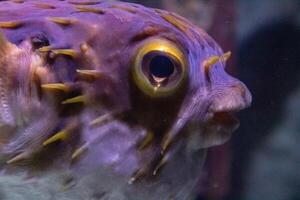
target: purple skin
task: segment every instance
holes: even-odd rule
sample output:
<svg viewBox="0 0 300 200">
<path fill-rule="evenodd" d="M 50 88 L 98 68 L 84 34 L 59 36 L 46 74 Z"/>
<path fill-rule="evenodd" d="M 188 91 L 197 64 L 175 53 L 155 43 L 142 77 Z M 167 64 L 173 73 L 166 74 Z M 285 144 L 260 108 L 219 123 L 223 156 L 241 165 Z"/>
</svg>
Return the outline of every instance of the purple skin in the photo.
<svg viewBox="0 0 300 200">
<path fill-rule="evenodd" d="M 238 125 L 238 121 L 230 114 L 250 106 L 251 96 L 245 85 L 225 72 L 224 53 L 214 40 L 203 31 L 186 20 L 172 13 L 155 9 L 146 8 L 141 5 L 117 2 L 83 1 L 32 1 L 25 2 L 9 1 L 0 2 L 0 24 L 2 35 L 0 39 L 0 109 L 1 155 L 9 162 L 1 164 L 4 170 L 22 164 L 21 170 L 40 171 L 65 167 L 76 173 L 78 179 L 83 174 L 94 170 L 109 169 L 116 180 L 122 177 L 122 181 L 135 184 L 123 186 L 133 190 L 137 188 L 144 193 L 142 199 L 148 199 L 157 188 L 153 183 L 158 182 L 165 186 L 160 195 L 180 197 L 179 191 L 192 192 L 192 186 L 197 180 L 203 158 L 203 148 L 224 143 Z M 138 87 L 132 77 L 132 68 L 138 49 L 146 43 L 156 39 L 170 42 L 181 50 L 187 63 L 187 78 L 176 92 L 163 97 L 151 97 Z M 62 83 L 65 85 L 50 89 L 41 85 L 51 83 Z M 71 103 L 65 100 L 81 95 L 80 102 Z M 101 122 L 90 123 L 99 116 L 103 116 Z M 58 132 L 58 139 L 47 141 Z M 76 70 L 95 70 L 92 74 Z M 50 45 L 51 49 L 38 49 Z M 213 56 L 220 56 L 214 63 Z M 67 49 L 68 51 L 56 51 L 59 49 Z"/>
</svg>

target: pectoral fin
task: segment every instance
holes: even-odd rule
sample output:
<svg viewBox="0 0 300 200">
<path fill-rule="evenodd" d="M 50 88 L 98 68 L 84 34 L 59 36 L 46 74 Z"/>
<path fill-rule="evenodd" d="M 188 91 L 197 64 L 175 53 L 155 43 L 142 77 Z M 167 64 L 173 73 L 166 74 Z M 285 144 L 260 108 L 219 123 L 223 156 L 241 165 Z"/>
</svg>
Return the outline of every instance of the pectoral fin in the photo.
<svg viewBox="0 0 300 200">
<path fill-rule="evenodd" d="M 0 126 L 13 126 L 14 124 L 14 118 L 12 110 L 12 107 L 10 99 L 9 76 L 8 68 L 9 64 L 8 62 L 9 58 L 8 55 L 11 50 L 12 50 L 13 46 L 4 36 L 0 31 Z"/>
</svg>

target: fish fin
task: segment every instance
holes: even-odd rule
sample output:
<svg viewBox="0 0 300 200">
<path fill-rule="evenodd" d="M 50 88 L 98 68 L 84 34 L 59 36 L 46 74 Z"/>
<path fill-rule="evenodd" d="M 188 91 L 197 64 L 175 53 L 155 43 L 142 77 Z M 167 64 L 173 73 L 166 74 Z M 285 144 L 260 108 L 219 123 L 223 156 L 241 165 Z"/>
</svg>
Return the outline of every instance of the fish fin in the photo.
<svg viewBox="0 0 300 200">
<path fill-rule="evenodd" d="M 42 144 L 45 139 L 49 137 L 49 136 L 56 127 L 57 125 L 57 121 L 54 116 L 49 118 L 43 118 L 39 120 L 36 120 L 33 122 L 16 134 L 16 137 L 11 139 L 11 140 L 12 141 L 5 145 L 3 149 L 3 153 L 7 155 L 15 155 L 20 153 L 21 152 L 38 152 L 43 147 Z"/>
<path fill-rule="evenodd" d="M 9 42 L 1 31 L 0 32 L 0 58 L 1 60 L 3 56 L 4 57 L 7 53 L 8 48 L 9 49 L 10 42 Z"/>
<path fill-rule="evenodd" d="M 8 77 L 9 75 L 7 71 L 8 71 L 8 64 L 6 60 L 8 60 L 6 58 L 9 53 L 12 46 L 12 45 L 5 37 L 0 30 L 0 126 L 6 125 L 13 126 L 14 124 L 14 118 L 10 101 L 11 88 L 9 88 L 9 81 Z"/>
</svg>

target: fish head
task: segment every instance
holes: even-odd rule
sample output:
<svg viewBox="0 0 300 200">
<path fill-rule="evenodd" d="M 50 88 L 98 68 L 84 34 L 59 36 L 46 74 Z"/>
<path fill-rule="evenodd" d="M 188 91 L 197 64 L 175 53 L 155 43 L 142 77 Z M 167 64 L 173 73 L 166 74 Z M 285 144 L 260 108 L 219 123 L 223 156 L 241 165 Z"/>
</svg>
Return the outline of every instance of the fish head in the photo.
<svg viewBox="0 0 300 200">
<path fill-rule="evenodd" d="M 232 114 L 245 108 L 251 104 L 251 95 L 248 89 L 242 82 L 228 74 L 225 67 L 231 53 L 224 53 L 220 47 L 208 34 L 185 19 L 173 13 L 160 10 L 141 7 L 136 13 L 124 15 L 117 13 L 115 18 L 108 19 L 106 29 L 111 28 L 113 35 L 105 33 L 98 37 L 95 48 L 100 48 L 97 54 L 104 56 L 98 60 L 107 61 L 103 66 L 107 70 L 106 74 L 114 79 L 109 102 L 115 102 L 115 106 L 121 106 L 120 110 L 126 111 L 128 122 L 142 127 L 156 136 L 163 151 L 166 150 L 171 142 L 183 137 L 188 137 L 190 130 L 197 133 L 199 142 L 196 148 L 204 148 L 214 145 L 223 143 L 228 140 L 231 134 L 238 126 L 238 121 Z M 101 87 L 106 84 L 100 84 L 94 88 Z"/>
<path fill-rule="evenodd" d="M 123 173 L 134 174 L 132 181 L 146 173 L 154 174 L 181 149 L 193 151 L 224 143 L 238 126 L 238 120 L 231 114 L 249 106 L 251 102 L 251 94 L 243 83 L 229 75 L 224 68 L 231 53 L 224 53 L 217 43 L 206 33 L 187 20 L 173 13 L 157 9 L 148 8 L 135 4 L 116 2 L 103 2 L 87 7 L 68 2 L 62 2 L 54 6 L 29 1 L 23 5 L 29 7 L 23 11 L 25 7 L 13 7 L 18 15 L 10 17 L 14 22 L 0 23 L 7 41 L 1 37 L 0 52 L 2 57 L 0 69 L 10 75 L 8 81 L 1 76 L 0 83 L 3 94 L 1 111 L 5 111 L 7 116 L 12 116 L 9 122 L 14 128 L 13 137 L 3 150 L 14 155 L 21 153 L 27 156 L 57 142 L 62 142 L 65 149 L 73 149 L 72 160 L 78 158 L 88 149 L 79 165 L 100 166 L 110 166 Z M 10 160 L 9 164 L 20 160 L 18 156 Z M 17 59 L 13 52 L 18 52 L 22 59 Z M 17 119 L 23 123 L 16 123 Z M 1 114 L 2 120 L 6 117 Z M 13 61 L 14 64 L 6 64 Z"/>
<path fill-rule="evenodd" d="M 103 56 L 100 60 L 111 58 L 98 69 L 104 70 L 104 74 L 112 78 L 109 96 L 107 96 L 108 102 L 112 104 L 113 110 L 121 110 L 121 120 L 126 129 L 127 135 L 139 135 L 136 147 L 143 155 L 141 159 L 144 166 L 137 173 L 138 175 L 150 169 L 155 174 L 159 167 L 168 160 L 178 147 L 183 145 L 189 150 L 196 151 L 226 142 L 230 137 L 232 133 L 240 124 L 233 114 L 251 105 L 251 94 L 243 83 L 226 72 L 225 65 L 230 56 L 230 52 L 224 53 L 217 43 L 205 32 L 185 19 L 175 14 L 157 9 L 148 9 L 141 6 L 134 14 L 124 15 L 116 14 L 115 18 L 108 20 L 105 30 L 110 28 L 114 34 L 105 33 L 101 35 L 95 48 L 99 49 L 97 55 Z M 94 88 L 100 88 L 110 84 L 104 83 L 95 83 Z"/>
</svg>

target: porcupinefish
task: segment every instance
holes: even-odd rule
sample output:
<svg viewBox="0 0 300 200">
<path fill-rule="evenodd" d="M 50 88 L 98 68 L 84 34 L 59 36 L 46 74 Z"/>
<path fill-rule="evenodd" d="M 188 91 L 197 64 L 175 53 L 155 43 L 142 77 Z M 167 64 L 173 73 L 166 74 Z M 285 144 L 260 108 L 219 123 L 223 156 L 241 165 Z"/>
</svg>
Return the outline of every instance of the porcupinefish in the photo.
<svg viewBox="0 0 300 200">
<path fill-rule="evenodd" d="M 41 180 L 51 172 L 68 171 L 76 182 L 64 192 L 72 199 L 185 199 L 193 194 L 207 147 L 224 143 L 238 126 L 238 120 L 231 114 L 249 106 L 251 102 L 251 95 L 245 85 L 225 72 L 226 61 L 230 56 L 230 52 L 225 53 L 210 36 L 187 20 L 173 13 L 158 9 L 147 8 L 137 4 L 111 1 L 86 0 L 82 1 L 66 0 L 33 1 L 12 0 L 0 2 L 0 140 L 1 168 L 3 172 L 14 171 L 29 173 L 37 180 Z M 65 199 L 59 190 L 52 199 Z M 56 182 L 47 186 L 50 191 L 51 186 L 61 184 Z M 47 194 L 43 194 L 46 200 Z"/>
</svg>

